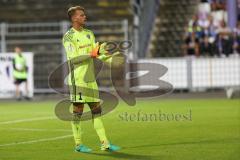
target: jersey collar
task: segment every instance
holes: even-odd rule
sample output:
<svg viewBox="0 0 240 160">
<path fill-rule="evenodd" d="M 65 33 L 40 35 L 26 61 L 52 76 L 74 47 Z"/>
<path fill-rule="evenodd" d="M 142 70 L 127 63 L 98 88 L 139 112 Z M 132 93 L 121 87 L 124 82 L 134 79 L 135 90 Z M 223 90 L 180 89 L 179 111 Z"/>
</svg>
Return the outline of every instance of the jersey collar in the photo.
<svg viewBox="0 0 240 160">
<path fill-rule="evenodd" d="M 76 30 L 76 29 L 72 27 L 72 29 L 76 32 L 82 32 L 84 28 L 83 29 L 83 26 L 81 30 Z"/>
</svg>

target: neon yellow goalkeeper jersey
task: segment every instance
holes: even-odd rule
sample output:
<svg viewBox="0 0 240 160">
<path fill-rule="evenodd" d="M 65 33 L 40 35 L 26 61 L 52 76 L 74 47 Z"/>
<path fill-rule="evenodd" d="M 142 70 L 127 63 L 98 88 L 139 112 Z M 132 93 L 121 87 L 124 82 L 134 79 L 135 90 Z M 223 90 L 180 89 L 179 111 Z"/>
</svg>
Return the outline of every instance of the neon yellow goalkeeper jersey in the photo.
<svg viewBox="0 0 240 160">
<path fill-rule="evenodd" d="M 70 98 L 72 102 L 95 102 L 99 101 L 98 88 L 95 77 L 94 72 L 94 66 L 93 59 L 91 58 L 87 58 L 87 60 L 80 61 L 81 57 L 85 57 L 87 55 L 89 56 L 91 51 L 95 46 L 95 39 L 94 35 L 92 31 L 85 29 L 80 30 L 82 31 L 78 31 L 73 28 L 72 28 L 64 35 L 63 40 L 63 44 L 66 51 L 69 68 L 68 83 L 73 88 L 70 88 Z M 74 59 L 79 59 L 79 63 L 73 63 L 73 58 L 75 62 L 76 60 Z M 79 88 L 80 87 L 89 88 L 90 90 L 86 90 Z M 92 88 L 95 91 L 91 91 Z"/>
</svg>

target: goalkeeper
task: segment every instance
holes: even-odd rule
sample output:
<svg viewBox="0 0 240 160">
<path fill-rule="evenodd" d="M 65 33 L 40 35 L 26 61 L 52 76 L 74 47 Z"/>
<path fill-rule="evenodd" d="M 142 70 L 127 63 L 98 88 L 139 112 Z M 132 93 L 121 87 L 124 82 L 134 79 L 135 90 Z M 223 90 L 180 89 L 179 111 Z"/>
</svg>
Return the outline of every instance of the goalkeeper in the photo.
<svg viewBox="0 0 240 160">
<path fill-rule="evenodd" d="M 116 151 L 121 148 L 110 143 L 106 136 L 105 130 L 102 121 L 100 117 L 101 113 L 101 109 L 99 96 L 98 89 L 94 73 L 94 66 L 93 59 L 97 58 L 106 62 L 111 63 L 112 57 L 111 55 L 107 55 L 105 48 L 106 43 L 100 45 L 97 43 L 95 43 L 95 38 L 93 32 L 87 29 L 83 28 L 86 21 L 86 17 L 84 8 L 80 6 L 76 6 L 68 9 L 68 16 L 72 24 L 72 28 L 64 35 L 63 40 L 63 44 L 66 51 L 70 73 L 68 77 L 68 81 L 70 93 L 70 99 L 73 106 L 73 118 L 71 123 L 75 142 L 76 146 L 74 151 L 81 152 L 91 152 L 91 149 L 83 144 L 81 134 L 81 118 L 84 108 L 84 104 L 86 104 L 90 107 L 93 119 L 93 124 L 96 131 L 99 137 L 101 144 L 101 150 Z"/>
</svg>

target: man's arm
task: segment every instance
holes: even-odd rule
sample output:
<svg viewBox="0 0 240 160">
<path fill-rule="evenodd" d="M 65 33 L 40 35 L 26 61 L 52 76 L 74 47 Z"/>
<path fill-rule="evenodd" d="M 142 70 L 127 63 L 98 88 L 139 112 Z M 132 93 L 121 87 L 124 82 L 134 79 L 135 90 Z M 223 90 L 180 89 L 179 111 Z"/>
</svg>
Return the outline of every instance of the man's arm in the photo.
<svg viewBox="0 0 240 160">
<path fill-rule="evenodd" d="M 16 70 L 17 70 L 16 65 L 15 59 L 12 60 L 13 65 L 13 69 Z"/>
</svg>

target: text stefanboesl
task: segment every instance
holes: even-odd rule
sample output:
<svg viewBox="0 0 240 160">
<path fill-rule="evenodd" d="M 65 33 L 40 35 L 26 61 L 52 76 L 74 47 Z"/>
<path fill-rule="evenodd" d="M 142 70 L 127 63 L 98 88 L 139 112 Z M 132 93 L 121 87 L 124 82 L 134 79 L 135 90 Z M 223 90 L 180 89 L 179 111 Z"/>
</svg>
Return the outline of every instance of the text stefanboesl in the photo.
<svg viewBox="0 0 240 160">
<path fill-rule="evenodd" d="M 160 110 L 154 113 L 145 113 L 139 109 L 138 112 L 133 113 L 123 112 L 119 114 L 119 119 L 123 121 L 135 122 L 142 121 L 140 122 L 155 121 L 192 121 L 192 112 L 190 108 L 186 113 L 165 113 Z"/>
</svg>

